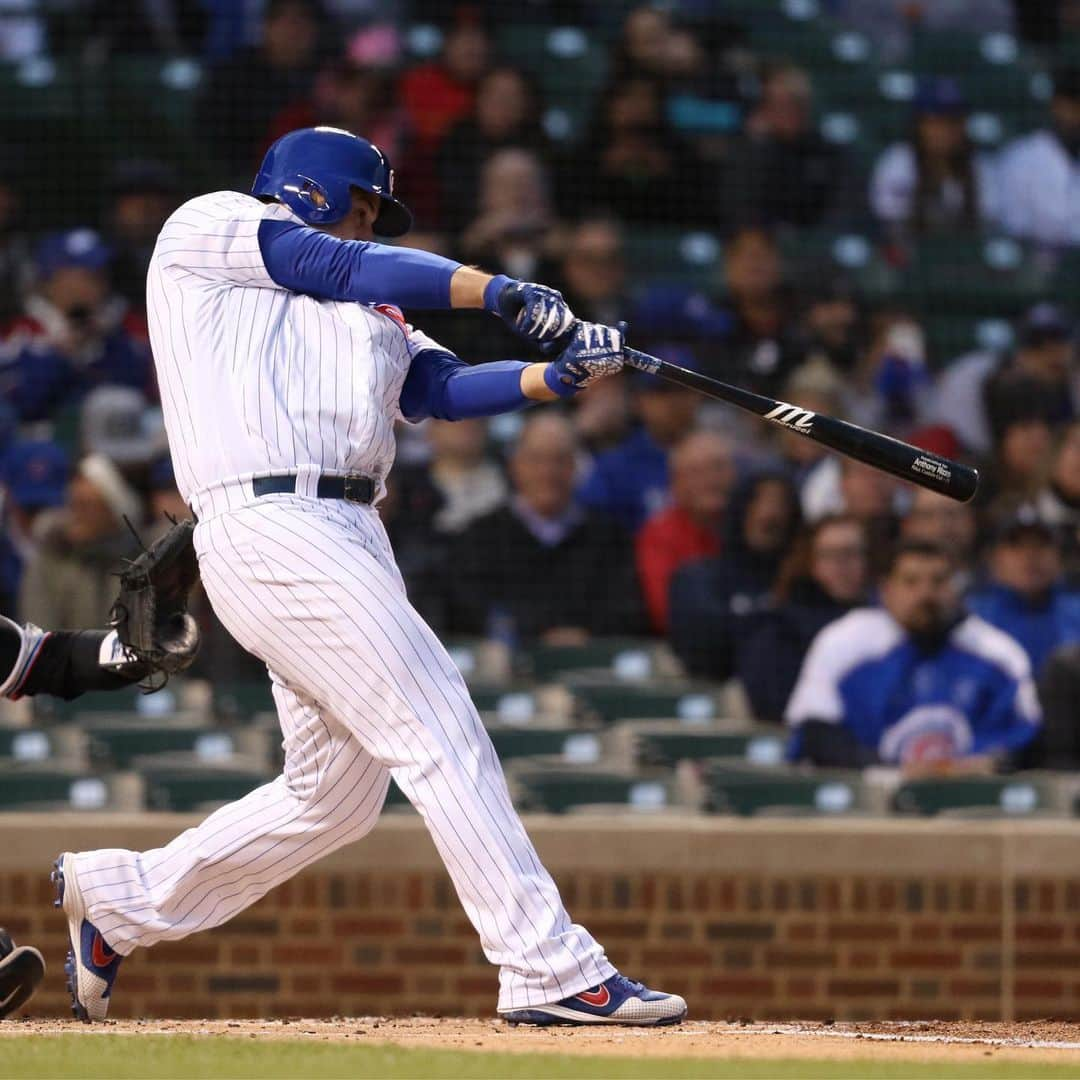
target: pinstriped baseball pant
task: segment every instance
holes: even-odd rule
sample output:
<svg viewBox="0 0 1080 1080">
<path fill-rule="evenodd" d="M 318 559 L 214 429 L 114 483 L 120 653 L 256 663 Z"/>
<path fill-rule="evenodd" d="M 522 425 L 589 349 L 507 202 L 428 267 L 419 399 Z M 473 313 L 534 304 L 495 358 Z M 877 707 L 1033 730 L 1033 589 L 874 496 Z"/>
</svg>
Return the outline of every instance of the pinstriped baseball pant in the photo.
<svg viewBox="0 0 1080 1080">
<path fill-rule="evenodd" d="M 391 776 L 424 819 L 489 960 L 500 968 L 499 1009 L 556 1001 L 603 981 L 615 971 L 589 932 L 571 922 L 511 803 L 500 765 L 459 672 L 435 636 L 409 603 L 385 535 L 374 509 L 341 502 L 277 494 L 202 520 L 195 535 L 203 582 L 216 614 L 234 637 L 269 666 L 284 739 L 284 774 L 216 812 L 160 849 L 138 853 L 114 849 L 78 853 L 76 866 L 90 919 L 120 954 L 219 925 L 323 855 L 367 834 L 379 816 Z"/>
</svg>

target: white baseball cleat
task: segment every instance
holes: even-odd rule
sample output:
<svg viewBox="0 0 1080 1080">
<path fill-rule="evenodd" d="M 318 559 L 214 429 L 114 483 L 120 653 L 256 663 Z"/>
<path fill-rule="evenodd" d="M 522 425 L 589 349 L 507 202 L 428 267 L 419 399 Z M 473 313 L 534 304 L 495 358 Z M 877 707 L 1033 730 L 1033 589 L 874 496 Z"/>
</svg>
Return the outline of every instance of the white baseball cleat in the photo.
<svg viewBox="0 0 1080 1080">
<path fill-rule="evenodd" d="M 568 1024 L 613 1024 L 633 1026 L 662 1026 L 680 1023 L 687 1016 L 687 1003 L 680 996 L 652 990 L 617 973 L 601 984 L 555 1003 L 528 1007 L 523 1009 L 500 1010 L 500 1015 L 510 1023 L 541 1025 Z"/>
</svg>

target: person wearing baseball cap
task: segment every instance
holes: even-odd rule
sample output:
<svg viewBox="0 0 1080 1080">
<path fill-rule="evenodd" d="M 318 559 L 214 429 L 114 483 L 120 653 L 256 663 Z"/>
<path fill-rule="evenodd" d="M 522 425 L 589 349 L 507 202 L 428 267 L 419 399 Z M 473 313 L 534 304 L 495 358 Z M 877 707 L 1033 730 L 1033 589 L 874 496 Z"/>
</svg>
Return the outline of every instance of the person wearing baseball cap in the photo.
<svg viewBox="0 0 1080 1080">
<path fill-rule="evenodd" d="M 913 100 L 912 125 L 908 140 L 886 147 L 874 167 L 869 196 L 875 216 L 898 234 L 938 232 L 959 228 L 972 229 L 994 215 L 993 163 L 987 155 L 976 153 L 966 130 L 968 103 L 957 80 L 947 76 L 930 76 L 920 80 Z"/>
<path fill-rule="evenodd" d="M 999 160 L 1000 223 L 1012 235 L 1057 249 L 1080 245 L 1080 201 L 1075 193 L 1080 189 L 1080 66 L 1070 64 L 1054 73 L 1049 125 L 1015 140 L 1004 149 Z"/>
<path fill-rule="evenodd" d="M 149 357 L 144 328 L 132 317 L 125 302 L 111 291 L 109 269 L 112 253 L 100 234 L 91 228 L 81 228 L 47 234 L 39 243 L 35 258 L 37 286 L 24 303 L 23 314 L 7 327 L 3 341 L 9 358 L 0 375 L 0 391 L 24 421 L 47 419 L 97 385 L 112 382 L 144 389 L 150 380 Z"/>
<path fill-rule="evenodd" d="M 1080 591 L 1067 588 L 1063 582 L 1060 544 L 1054 529 L 1042 519 L 1034 505 L 1023 504 L 997 521 L 988 558 L 988 582 L 968 597 L 969 609 L 1018 640 L 1028 654 L 1037 677 L 1053 653 L 1064 646 L 1080 644 Z"/>
</svg>

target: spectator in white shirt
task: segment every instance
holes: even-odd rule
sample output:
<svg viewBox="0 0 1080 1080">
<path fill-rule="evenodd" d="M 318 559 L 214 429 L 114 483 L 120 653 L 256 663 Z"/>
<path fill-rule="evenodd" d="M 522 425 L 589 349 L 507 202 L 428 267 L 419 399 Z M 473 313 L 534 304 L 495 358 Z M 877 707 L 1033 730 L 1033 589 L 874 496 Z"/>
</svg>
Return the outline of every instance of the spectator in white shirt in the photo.
<svg viewBox="0 0 1080 1080">
<path fill-rule="evenodd" d="M 1011 235 L 1052 248 L 1080 245 L 1080 67 L 1062 68 L 1055 76 L 1050 126 L 1014 140 L 1001 152 L 998 167 L 1001 224 Z"/>
<path fill-rule="evenodd" d="M 882 152 L 874 168 L 869 195 L 875 217 L 899 235 L 967 229 L 972 230 L 995 215 L 994 173 L 991 158 L 975 152 L 965 128 L 967 105 L 957 80 L 947 77 L 929 77 L 921 83 L 915 99 L 912 135 L 907 141 L 894 143 Z"/>
</svg>

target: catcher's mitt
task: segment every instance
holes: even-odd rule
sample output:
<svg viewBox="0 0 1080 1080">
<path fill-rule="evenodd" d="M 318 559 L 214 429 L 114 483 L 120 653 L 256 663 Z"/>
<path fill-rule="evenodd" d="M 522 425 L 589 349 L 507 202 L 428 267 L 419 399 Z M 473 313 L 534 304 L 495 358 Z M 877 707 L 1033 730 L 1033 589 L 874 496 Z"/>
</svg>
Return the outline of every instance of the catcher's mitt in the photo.
<svg viewBox="0 0 1080 1080">
<path fill-rule="evenodd" d="M 192 539 L 195 523 L 191 519 L 173 523 L 170 530 L 120 572 L 120 590 L 111 612 L 110 622 L 115 629 L 126 660 L 141 674 L 148 690 L 160 689 L 172 674 L 184 671 L 195 659 L 201 641 L 197 624 L 187 611 L 188 595 L 198 581 L 198 567 Z"/>
<path fill-rule="evenodd" d="M 30 999 L 45 974 L 45 965 L 41 952 L 30 946 L 17 946 L 6 929 L 0 928 L 0 1020 L 16 1011 Z"/>
</svg>

